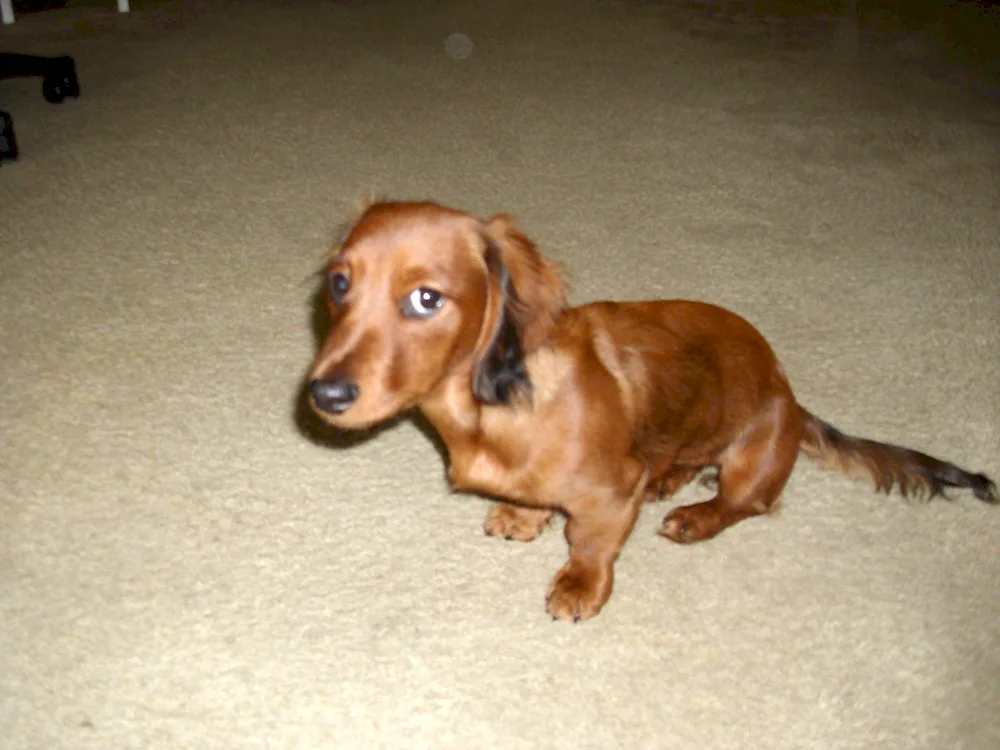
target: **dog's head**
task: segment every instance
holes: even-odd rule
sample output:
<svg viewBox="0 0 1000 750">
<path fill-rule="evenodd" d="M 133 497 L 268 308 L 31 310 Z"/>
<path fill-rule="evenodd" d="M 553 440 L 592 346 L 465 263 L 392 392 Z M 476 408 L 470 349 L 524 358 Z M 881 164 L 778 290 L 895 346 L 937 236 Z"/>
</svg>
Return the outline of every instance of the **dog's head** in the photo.
<svg viewBox="0 0 1000 750">
<path fill-rule="evenodd" d="M 308 386 L 311 406 L 331 425 L 348 429 L 370 427 L 420 403 L 450 378 L 464 378 L 475 399 L 484 404 L 506 404 L 531 389 L 523 359 L 525 354 L 543 344 L 566 304 L 561 276 L 505 215 L 483 222 L 470 215 L 430 203 L 380 202 L 368 207 L 354 224 L 342 246 L 335 251 L 326 269 L 327 303 L 334 324 L 313 365 Z"/>
</svg>

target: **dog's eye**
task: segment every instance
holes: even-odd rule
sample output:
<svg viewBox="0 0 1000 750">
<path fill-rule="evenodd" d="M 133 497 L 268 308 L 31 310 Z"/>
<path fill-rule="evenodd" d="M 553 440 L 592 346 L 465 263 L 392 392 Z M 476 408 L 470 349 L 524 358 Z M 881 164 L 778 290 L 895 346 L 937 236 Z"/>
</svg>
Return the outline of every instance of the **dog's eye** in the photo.
<svg viewBox="0 0 1000 750">
<path fill-rule="evenodd" d="M 401 303 L 400 308 L 404 315 L 409 318 L 422 319 L 428 318 L 435 314 L 441 307 L 444 301 L 441 294 L 433 290 L 425 288 L 419 288 L 410 293 Z"/>
<path fill-rule="evenodd" d="M 350 288 L 350 280 L 343 272 L 335 272 L 329 276 L 329 293 L 332 301 L 337 305 L 341 304 Z"/>
</svg>

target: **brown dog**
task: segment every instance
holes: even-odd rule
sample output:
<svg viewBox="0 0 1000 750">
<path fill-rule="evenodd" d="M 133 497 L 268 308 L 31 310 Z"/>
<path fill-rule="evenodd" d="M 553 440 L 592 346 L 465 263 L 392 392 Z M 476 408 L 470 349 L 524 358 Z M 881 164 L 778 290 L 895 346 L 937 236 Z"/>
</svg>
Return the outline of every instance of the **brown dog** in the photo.
<svg viewBox="0 0 1000 750">
<path fill-rule="evenodd" d="M 312 407 L 333 427 L 364 429 L 417 406 L 440 434 L 450 455 L 449 479 L 453 487 L 504 498 L 492 508 L 484 524 L 487 534 L 526 541 L 536 538 L 556 510 L 565 513 L 569 560 L 553 579 L 546 602 L 553 618 L 579 620 L 596 616 L 611 594 L 614 563 L 635 522 L 643 500 L 669 496 L 707 467 L 718 468 L 717 493 L 712 500 L 674 509 L 665 517 L 661 534 L 678 543 L 707 540 L 738 521 L 772 510 L 801 451 L 848 475 L 870 477 L 881 492 L 896 487 L 905 496 L 935 497 L 949 487 L 969 488 L 983 502 L 998 503 L 995 486 L 987 477 L 908 449 L 844 435 L 800 407 L 769 344 L 747 321 L 719 307 L 691 301 L 603 302 L 568 308 L 560 275 L 505 215 L 487 221 L 431 203 L 383 203 L 368 206 L 332 257 L 327 271 L 328 303 L 334 326 L 312 366 L 308 390 Z"/>
</svg>

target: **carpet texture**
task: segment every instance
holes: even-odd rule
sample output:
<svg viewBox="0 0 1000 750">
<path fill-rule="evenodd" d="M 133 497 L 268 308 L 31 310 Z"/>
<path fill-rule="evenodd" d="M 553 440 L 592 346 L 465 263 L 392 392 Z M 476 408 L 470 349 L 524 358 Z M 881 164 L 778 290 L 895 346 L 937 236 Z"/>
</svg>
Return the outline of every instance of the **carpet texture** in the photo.
<svg viewBox="0 0 1000 750">
<path fill-rule="evenodd" d="M 58 106 L 43 101 L 38 79 L 0 81 L 0 105 L 15 116 L 23 159 L 0 168 L 0 741 L 3 750 L 237 748 L 558 748 L 987 750 L 1000 746 L 1000 512 L 958 492 L 954 501 L 914 506 L 800 461 L 777 516 L 745 522 L 705 545 L 681 549 L 654 534 L 669 505 L 647 507 L 619 562 L 616 593 L 599 618 L 578 626 L 552 622 L 543 611 L 546 583 L 566 558 L 560 523 L 530 546 L 484 537 L 485 500 L 448 493 L 439 451 L 416 422 L 404 420 L 364 440 L 339 440 L 301 410 L 300 383 L 317 345 L 316 272 L 341 223 L 365 192 L 439 200 L 484 215 L 507 210 L 572 275 L 574 300 L 688 297 L 721 303 L 752 319 L 773 343 L 803 404 L 843 430 L 910 446 L 1000 476 L 1000 108 L 988 87 L 944 61 L 927 39 L 865 28 L 852 37 L 836 19 L 717 18 L 694 7 L 634 2 L 173 2 L 135 2 L 132 14 L 118 15 L 109 0 L 24 17 L 0 31 L 4 51 L 75 55 L 84 95 Z M 706 492 L 690 486 L 678 499 L 688 503 Z"/>
</svg>

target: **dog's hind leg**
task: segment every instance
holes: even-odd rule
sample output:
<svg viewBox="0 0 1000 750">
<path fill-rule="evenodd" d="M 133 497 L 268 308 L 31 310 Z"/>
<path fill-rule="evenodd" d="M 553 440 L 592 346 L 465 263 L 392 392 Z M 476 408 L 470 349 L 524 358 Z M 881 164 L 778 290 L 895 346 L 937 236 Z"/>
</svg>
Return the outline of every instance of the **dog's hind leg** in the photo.
<svg viewBox="0 0 1000 750">
<path fill-rule="evenodd" d="M 777 398 L 722 453 L 719 463 L 718 493 L 712 500 L 673 509 L 665 518 L 659 533 L 677 543 L 689 543 L 710 539 L 728 527 L 747 518 L 767 513 L 773 509 L 793 469 L 797 457 L 803 427 L 798 407 L 790 396 Z"/>
</svg>

